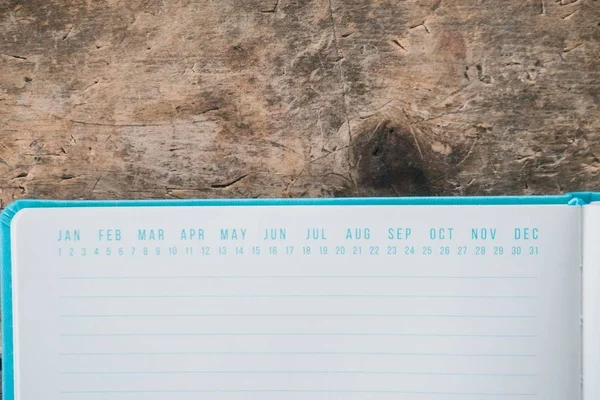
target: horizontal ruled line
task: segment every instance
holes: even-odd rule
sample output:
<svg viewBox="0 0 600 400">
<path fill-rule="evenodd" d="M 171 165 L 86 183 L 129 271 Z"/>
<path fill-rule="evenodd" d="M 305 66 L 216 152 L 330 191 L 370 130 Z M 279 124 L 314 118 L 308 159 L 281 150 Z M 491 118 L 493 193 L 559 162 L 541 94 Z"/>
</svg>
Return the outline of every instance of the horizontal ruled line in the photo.
<svg viewBox="0 0 600 400">
<path fill-rule="evenodd" d="M 191 318 L 198 317 L 202 318 L 221 317 L 279 317 L 325 317 L 329 318 L 346 317 L 357 317 L 364 318 L 368 317 L 381 318 L 446 318 L 499 319 L 530 319 L 537 318 L 537 316 L 527 315 L 455 315 L 433 314 L 355 314 L 346 313 L 336 314 L 312 313 L 300 313 L 284 314 L 262 313 L 255 314 L 247 313 L 228 314 L 218 313 L 210 313 L 206 314 L 92 314 L 88 315 L 84 314 L 79 315 L 75 314 L 71 315 L 60 315 L 60 318 Z"/>
<path fill-rule="evenodd" d="M 74 296 L 60 296 L 60 299 L 108 299 L 113 298 L 117 299 L 130 298 L 140 299 L 145 298 L 151 299 L 168 298 L 426 298 L 431 299 L 435 298 L 444 299 L 452 298 L 459 299 L 534 299 L 538 296 L 508 296 L 450 295 L 389 295 L 383 294 L 379 295 L 363 294 L 301 294 L 293 295 L 289 294 L 283 295 L 236 295 L 226 294 L 224 295 L 102 295 L 96 296 L 92 295 Z"/>
<path fill-rule="evenodd" d="M 258 389 L 238 390 L 223 389 L 219 390 L 125 390 L 81 391 L 61 391 L 60 394 L 118 394 L 133 393 L 138 394 L 145 393 L 152 394 L 159 393 L 164 394 L 187 393 L 210 393 L 214 394 L 221 393 L 237 394 L 256 393 L 278 393 L 282 394 L 286 393 L 327 394 L 391 394 L 395 395 L 402 394 L 416 395 L 463 396 L 481 396 L 524 397 L 533 397 L 538 396 L 534 393 L 498 393 L 476 392 L 443 392 L 421 391 L 404 391 L 382 390 L 371 390 L 367 391 L 363 390 L 280 390 Z"/>
<path fill-rule="evenodd" d="M 410 337 L 443 337 L 472 338 L 537 338 L 539 335 L 531 334 L 500 335 L 492 334 L 428 334 L 418 333 L 414 334 L 406 333 L 366 333 L 344 332 L 327 332 L 323 333 L 311 332 L 306 333 L 300 332 L 284 332 L 280 333 L 264 332 L 202 332 L 198 333 L 89 333 L 64 333 L 59 335 L 62 337 L 111 337 L 115 336 L 119 337 L 156 336 L 387 336 Z"/>
<path fill-rule="evenodd" d="M 538 374 L 528 373 L 470 373 L 448 372 L 422 372 L 400 371 L 337 371 L 299 370 L 264 370 L 258 371 L 254 370 L 200 370 L 198 371 L 89 371 L 85 372 L 77 371 L 68 371 L 59 373 L 62 375 L 142 375 L 147 374 L 151 375 L 158 374 L 180 375 L 201 374 L 297 374 L 343 374 L 390 375 L 431 376 L 457 376 L 480 377 L 534 377 Z"/>
<path fill-rule="evenodd" d="M 405 352 L 401 353 L 397 352 L 154 352 L 123 352 L 119 353 L 61 353 L 60 356 L 121 356 L 176 355 L 234 355 L 238 356 L 243 355 L 354 355 L 367 356 L 371 355 L 376 356 L 411 356 L 444 357 L 525 357 L 529 358 L 534 357 L 538 357 L 534 354 L 494 354 L 472 353 L 411 353 Z"/>
<path fill-rule="evenodd" d="M 322 276 L 316 275 L 312 276 L 306 275 L 297 275 L 293 276 L 283 275 L 268 276 L 264 275 L 249 275 L 245 276 L 229 275 L 218 276 L 206 275 L 189 275 L 185 276 L 63 276 L 58 278 L 62 280 L 95 280 L 144 279 L 538 279 L 538 276 L 462 276 L 458 275 L 454 276 L 423 276 L 401 275 L 336 275 Z"/>
</svg>

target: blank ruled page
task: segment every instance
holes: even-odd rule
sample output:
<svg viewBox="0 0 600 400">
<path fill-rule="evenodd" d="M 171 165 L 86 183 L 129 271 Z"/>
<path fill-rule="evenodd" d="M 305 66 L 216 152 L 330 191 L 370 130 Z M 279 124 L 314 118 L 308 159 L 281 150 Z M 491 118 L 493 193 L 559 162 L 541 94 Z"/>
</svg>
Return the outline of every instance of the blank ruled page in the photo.
<svg viewBox="0 0 600 400">
<path fill-rule="evenodd" d="M 374 399 L 447 400 L 520 399 L 559 400 L 580 398 L 581 350 L 581 280 L 580 261 L 581 207 L 563 206 L 209 206 L 200 207 L 161 207 L 30 209 L 19 212 L 12 224 L 16 400 L 177 400 L 208 399 L 237 400 Z"/>
</svg>

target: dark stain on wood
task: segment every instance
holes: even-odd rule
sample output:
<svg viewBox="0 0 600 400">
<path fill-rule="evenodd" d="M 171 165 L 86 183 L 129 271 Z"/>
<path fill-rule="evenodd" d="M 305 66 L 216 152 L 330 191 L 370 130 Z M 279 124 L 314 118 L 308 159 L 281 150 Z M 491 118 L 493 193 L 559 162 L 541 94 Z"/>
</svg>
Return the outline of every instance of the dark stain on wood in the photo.
<svg viewBox="0 0 600 400">
<path fill-rule="evenodd" d="M 395 126 L 387 122 L 382 124 L 374 131 L 361 132 L 356 139 L 356 144 L 353 148 L 353 157 L 357 175 L 357 183 L 360 189 L 359 194 L 368 196 L 375 194 L 391 196 L 396 196 L 400 194 L 415 195 L 431 195 L 422 154 L 409 130 L 405 127 Z"/>
</svg>

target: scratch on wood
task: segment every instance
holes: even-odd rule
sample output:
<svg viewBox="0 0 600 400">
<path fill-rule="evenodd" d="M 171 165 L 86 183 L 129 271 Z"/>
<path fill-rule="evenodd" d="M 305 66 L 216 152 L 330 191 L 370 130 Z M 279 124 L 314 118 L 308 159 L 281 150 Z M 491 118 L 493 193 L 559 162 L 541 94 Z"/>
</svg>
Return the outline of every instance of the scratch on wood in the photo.
<svg viewBox="0 0 600 400">
<path fill-rule="evenodd" d="M 102 178 L 103 176 L 101 173 L 100 175 L 95 182 L 90 192 L 90 195 L 94 192 L 98 184 Z"/>
<path fill-rule="evenodd" d="M 386 102 L 381 106 L 375 109 L 359 115 L 359 118 L 362 119 L 367 119 L 377 114 L 378 113 L 394 101 L 395 100 L 390 100 Z"/>
<path fill-rule="evenodd" d="M 264 140 L 265 142 L 270 144 L 275 147 L 279 148 L 284 149 L 295 154 L 299 155 L 299 153 L 288 147 L 280 143 L 274 141 L 268 140 Z"/>
<path fill-rule="evenodd" d="M 461 110 L 445 112 L 429 117 L 413 122 L 410 124 L 411 126 L 416 125 L 418 125 L 424 122 L 435 120 L 443 117 L 448 115 L 463 114 L 480 111 L 483 109 L 481 108 L 472 108 L 474 109 L 465 110 Z"/>
<path fill-rule="evenodd" d="M 336 176 L 351 184 L 354 184 L 354 182 L 348 177 L 338 173 L 332 172 L 328 172 L 330 173 L 325 174 L 325 177 L 332 176 Z"/>
<path fill-rule="evenodd" d="M 377 124 L 375 128 L 372 132 L 367 142 L 371 142 L 371 141 L 379 129 L 382 124 L 386 122 L 382 120 Z"/>
<path fill-rule="evenodd" d="M 139 124 L 115 124 L 95 122 L 85 121 L 81 120 L 77 120 L 65 119 L 69 122 L 76 124 L 86 125 L 93 126 L 116 127 L 143 127 L 164 126 L 171 124 L 159 124 L 155 123 Z"/>
<path fill-rule="evenodd" d="M 81 91 L 84 92 L 91 88 L 100 82 L 98 81 L 100 80 L 94 80 L 92 84 L 86 87 Z"/>
<path fill-rule="evenodd" d="M 323 70 L 323 71 L 327 71 L 327 69 L 325 65 L 322 57 L 320 52 L 317 52 L 320 62 L 321 66 Z"/>
<path fill-rule="evenodd" d="M 566 54 L 569 53 L 574 50 L 584 45 L 584 43 L 580 43 L 568 49 L 564 49 L 563 52 L 564 53 Z"/>
<path fill-rule="evenodd" d="M 291 178 L 290 182 L 284 192 L 285 195 L 289 194 L 290 189 L 296 184 L 297 180 L 301 177 L 304 172 L 306 168 L 306 166 L 305 164 L 300 172 L 293 177 Z"/>
<path fill-rule="evenodd" d="M 467 153 L 464 157 L 456 166 L 459 166 L 463 164 L 468 158 L 471 154 L 478 140 L 478 137 L 476 137 L 473 141 L 473 142 L 469 149 Z"/>
<path fill-rule="evenodd" d="M 580 2 L 582 0 L 558 0 L 557 3 L 559 3 L 559 6 L 565 6 L 574 5 Z"/>
<path fill-rule="evenodd" d="M 211 188 L 222 189 L 228 188 L 234 185 L 239 182 L 251 174 L 245 174 L 229 182 L 224 183 L 220 184 L 213 184 L 212 183 Z"/>
<path fill-rule="evenodd" d="M 67 39 L 70 35 L 73 30 L 73 29 L 72 25 L 62 38 L 63 41 Z"/>
<path fill-rule="evenodd" d="M 444 102 L 450 98 L 460 93 L 471 86 L 471 83 L 465 85 L 454 91 L 449 94 L 441 100 L 435 103 L 434 104 L 434 105 L 438 105 Z M 469 78 L 467 73 L 465 72 L 467 78 L 470 83 L 470 78 Z"/>
<path fill-rule="evenodd" d="M 541 12 L 542 15 L 546 15 L 546 11 L 545 0 L 540 0 Z"/>
<path fill-rule="evenodd" d="M 423 161 L 424 158 L 419 142 L 412 126 L 409 126 L 410 130 L 413 137 L 418 151 Z"/>
<path fill-rule="evenodd" d="M 220 109 L 220 107 L 213 107 L 203 110 L 196 114 L 194 115 L 198 116 L 206 114 L 210 112 L 219 111 Z M 207 121 L 205 120 L 195 120 L 191 122 L 194 123 L 203 123 Z"/>
<path fill-rule="evenodd" d="M 581 10 L 579 9 L 576 10 L 561 18 L 564 20 L 568 20 L 570 19 Z"/>
<path fill-rule="evenodd" d="M 219 111 L 220 109 L 220 107 L 216 106 L 215 107 L 211 107 L 206 109 L 199 112 L 198 115 L 202 115 L 207 113 L 215 111 Z"/>
</svg>

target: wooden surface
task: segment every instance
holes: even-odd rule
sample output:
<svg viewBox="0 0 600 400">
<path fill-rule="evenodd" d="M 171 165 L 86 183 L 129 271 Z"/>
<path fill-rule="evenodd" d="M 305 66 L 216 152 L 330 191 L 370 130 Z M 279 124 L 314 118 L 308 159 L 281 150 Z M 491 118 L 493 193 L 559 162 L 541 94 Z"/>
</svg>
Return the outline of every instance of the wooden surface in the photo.
<svg viewBox="0 0 600 400">
<path fill-rule="evenodd" d="M 0 207 L 20 197 L 72 199 L 409 195 L 441 195 L 557 193 L 572 190 L 600 190 L 600 112 L 600 1 L 594 0 L 133 0 L 76 1 L 54 0 L 0 1 Z"/>
</svg>

